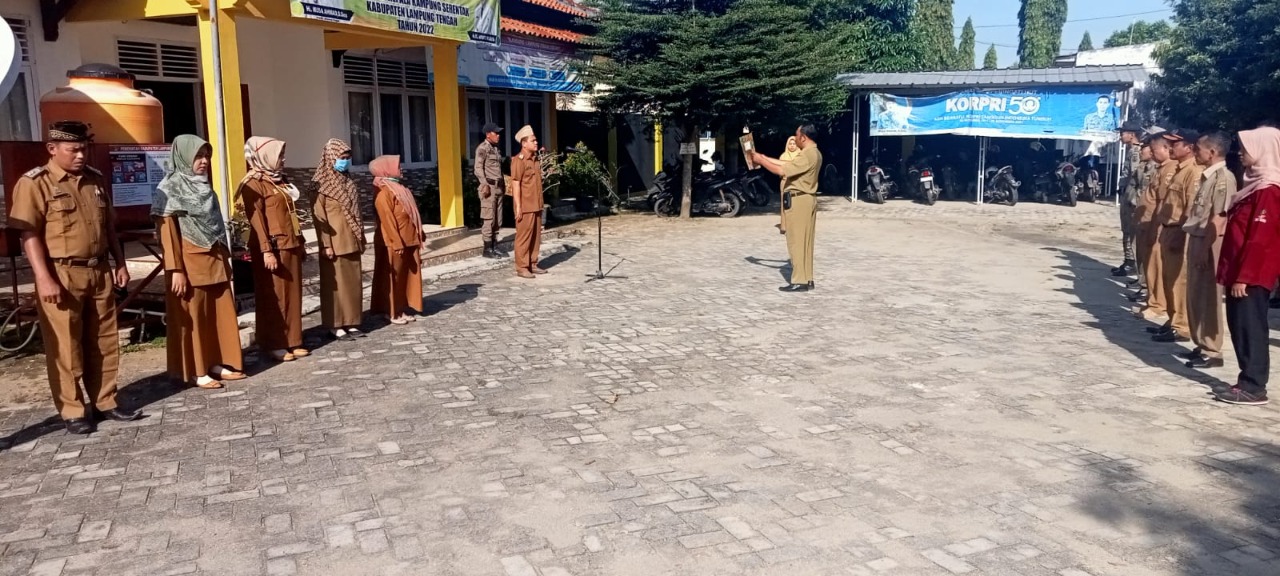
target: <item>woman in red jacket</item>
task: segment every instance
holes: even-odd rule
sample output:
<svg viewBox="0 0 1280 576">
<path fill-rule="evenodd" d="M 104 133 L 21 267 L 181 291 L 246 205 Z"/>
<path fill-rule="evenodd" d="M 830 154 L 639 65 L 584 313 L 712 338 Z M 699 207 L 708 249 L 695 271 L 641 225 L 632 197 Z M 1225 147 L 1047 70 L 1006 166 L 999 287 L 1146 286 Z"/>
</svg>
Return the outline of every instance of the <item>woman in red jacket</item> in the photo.
<svg viewBox="0 0 1280 576">
<path fill-rule="evenodd" d="M 1218 400 L 1237 405 L 1262 405 L 1268 402 L 1266 391 L 1269 373 L 1269 333 L 1268 316 L 1270 291 L 1280 277 L 1280 130 L 1269 126 L 1240 132 L 1241 160 L 1246 170 L 1244 187 L 1231 199 L 1226 216 L 1226 228 L 1217 273 L 1217 281 L 1227 289 L 1226 319 L 1241 371 L 1233 387 L 1216 395 Z"/>
</svg>

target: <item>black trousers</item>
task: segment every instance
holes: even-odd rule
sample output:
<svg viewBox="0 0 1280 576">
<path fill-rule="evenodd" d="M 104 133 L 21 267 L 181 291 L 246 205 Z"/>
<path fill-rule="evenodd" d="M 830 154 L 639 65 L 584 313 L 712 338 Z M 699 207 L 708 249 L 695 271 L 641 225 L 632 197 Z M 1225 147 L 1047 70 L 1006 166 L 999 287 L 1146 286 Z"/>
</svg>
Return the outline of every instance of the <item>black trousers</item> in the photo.
<svg viewBox="0 0 1280 576">
<path fill-rule="evenodd" d="M 1236 385 L 1246 392 L 1253 394 L 1265 393 L 1266 387 L 1269 377 L 1269 326 L 1268 321 L 1270 289 L 1251 285 L 1246 287 L 1246 296 L 1242 298 L 1234 298 L 1228 293 L 1226 300 L 1226 320 L 1240 369 Z"/>
</svg>

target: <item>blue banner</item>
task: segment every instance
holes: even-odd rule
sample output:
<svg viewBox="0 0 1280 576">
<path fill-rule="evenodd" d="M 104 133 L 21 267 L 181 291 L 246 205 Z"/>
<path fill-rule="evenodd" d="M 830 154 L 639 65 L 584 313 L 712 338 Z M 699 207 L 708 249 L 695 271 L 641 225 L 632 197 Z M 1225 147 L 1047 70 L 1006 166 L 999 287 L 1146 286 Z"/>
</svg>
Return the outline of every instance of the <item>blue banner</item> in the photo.
<svg viewBox="0 0 1280 576">
<path fill-rule="evenodd" d="M 896 136 L 941 134 L 1017 138 L 1050 138 L 1109 142 L 1118 139 L 1119 112 L 1114 93 L 1093 88 L 1057 88 L 1053 89 L 970 90 L 931 97 L 902 97 L 880 93 L 870 94 L 871 125 L 871 136 Z"/>
</svg>

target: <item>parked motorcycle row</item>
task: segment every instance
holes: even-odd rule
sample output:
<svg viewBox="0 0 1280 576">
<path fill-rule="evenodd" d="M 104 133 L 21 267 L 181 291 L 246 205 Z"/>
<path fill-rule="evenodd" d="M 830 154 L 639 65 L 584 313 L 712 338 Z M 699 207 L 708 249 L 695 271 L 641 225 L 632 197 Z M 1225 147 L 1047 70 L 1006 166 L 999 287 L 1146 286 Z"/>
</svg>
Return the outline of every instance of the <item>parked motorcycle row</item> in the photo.
<svg viewBox="0 0 1280 576">
<path fill-rule="evenodd" d="M 932 206 L 938 199 L 955 200 L 975 198 L 976 186 L 973 182 L 962 183 L 956 169 L 949 165 L 943 165 L 940 180 L 933 167 L 942 161 L 942 157 L 917 155 L 907 163 L 907 172 L 899 183 L 886 167 L 871 158 L 864 162 L 864 174 L 866 185 L 862 192 L 866 201 L 879 204 L 895 198 L 907 199 Z M 1085 155 L 1072 160 L 1063 161 L 1051 167 L 1032 164 L 1033 180 L 1030 184 L 1030 198 L 1041 203 L 1055 203 L 1075 207 L 1079 201 L 1096 201 L 1102 197 L 1102 179 L 1098 166 L 1099 157 L 1092 155 Z M 983 203 L 1016 205 L 1024 184 L 1015 175 L 1014 165 L 987 165 L 984 176 Z"/>
<path fill-rule="evenodd" d="M 778 195 L 776 188 L 771 188 L 764 180 L 760 171 L 749 171 L 734 175 L 726 174 L 722 164 L 716 162 L 712 171 L 695 170 L 692 183 L 692 213 L 729 218 L 738 216 L 746 205 L 766 207 Z M 656 175 L 648 194 L 648 203 L 656 215 L 663 217 L 677 216 L 680 212 L 682 193 L 681 183 L 682 167 L 681 163 L 670 163 Z"/>
</svg>

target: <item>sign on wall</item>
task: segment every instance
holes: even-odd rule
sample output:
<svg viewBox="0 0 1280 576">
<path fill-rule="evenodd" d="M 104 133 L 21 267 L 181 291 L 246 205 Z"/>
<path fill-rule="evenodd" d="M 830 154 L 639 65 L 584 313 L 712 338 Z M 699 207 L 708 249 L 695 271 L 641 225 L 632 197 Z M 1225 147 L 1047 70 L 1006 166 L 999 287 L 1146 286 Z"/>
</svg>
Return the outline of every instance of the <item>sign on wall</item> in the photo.
<svg viewBox="0 0 1280 576">
<path fill-rule="evenodd" d="M 436 37 L 464 42 L 475 42 L 496 45 L 499 41 L 500 0 L 290 0 L 291 14 L 295 17 L 354 25 L 382 30 Z"/>
<path fill-rule="evenodd" d="M 1119 112 L 1114 93 L 1093 88 L 1056 88 L 1058 89 L 971 90 L 930 97 L 902 97 L 880 93 L 870 94 L 871 127 L 871 136 L 889 136 L 947 134 L 994 137 L 1071 139 L 1108 142 L 1118 139 Z"/>
<path fill-rule="evenodd" d="M 114 204 L 118 207 L 148 205 L 152 204 L 153 194 L 169 169 L 171 158 L 171 147 L 167 145 L 112 145 L 110 148 L 112 193 Z"/>
<path fill-rule="evenodd" d="M 464 44 L 459 49 L 459 80 L 461 84 L 478 87 L 501 88 L 563 93 L 580 93 L 583 88 L 571 66 L 575 54 L 559 45 L 524 38 L 507 36 L 500 48 L 475 44 Z"/>
</svg>

